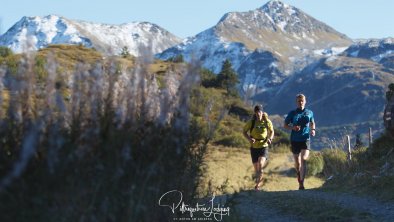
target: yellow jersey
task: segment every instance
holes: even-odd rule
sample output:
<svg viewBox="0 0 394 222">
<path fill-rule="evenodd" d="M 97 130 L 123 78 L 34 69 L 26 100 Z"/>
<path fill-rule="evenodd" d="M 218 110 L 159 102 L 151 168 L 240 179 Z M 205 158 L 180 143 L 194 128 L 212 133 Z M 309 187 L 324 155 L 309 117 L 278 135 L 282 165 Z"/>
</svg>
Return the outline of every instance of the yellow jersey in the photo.
<svg viewBox="0 0 394 222">
<path fill-rule="evenodd" d="M 265 120 L 264 117 L 260 122 L 257 118 L 255 121 L 255 124 L 251 132 L 250 130 L 252 126 L 252 119 L 248 121 L 245 125 L 243 129 L 243 132 L 247 133 L 250 132 L 250 135 L 250 136 L 256 140 L 255 143 L 252 144 L 252 148 L 259 148 L 268 147 L 268 142 L 267 138 L 268 134 L 268 131 L 273 132 L 273 127 L 272 122 L 268 119 Z"/>
</svg>

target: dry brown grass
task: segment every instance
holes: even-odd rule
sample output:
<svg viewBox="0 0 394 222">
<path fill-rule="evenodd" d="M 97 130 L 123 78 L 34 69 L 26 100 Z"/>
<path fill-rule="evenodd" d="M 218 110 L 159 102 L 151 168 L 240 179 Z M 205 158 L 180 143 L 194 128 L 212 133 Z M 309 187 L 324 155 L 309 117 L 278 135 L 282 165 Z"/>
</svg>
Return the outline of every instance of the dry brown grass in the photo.
<svg viewBox="0 0 394 222">
<path fill-rule="evenodd" d="M 204 158 L 198 190 L 198 194 L 202 196 L 213 193 L 217 195 L 225 193 L 231 193 L 253 189 L 254 185 L 252 178 L 254 171 L 250 157 L 249 149 L 245 148 L 231 148 L 220 146 L 208 146 L 207 153 Z M 295 174 L 292 156 L 290 152 L 284 153 L 277 153 L 269 152 L 269 161 L 265 168 L 264 172 L 265 176 L 263 188 L 264 191 L 285 191 L 298 189 L 298 185 Z M 305 185 L 307 189 L 317 188 L 322 186 L 324 182 L 323 180 L 317 177 L 310 177 L 305 180 Z"/>
<path fill-rule="evenodd" d="M 46 48 L 44 48 L 38 51 L 37 55 L 46 58 L 50 55 L 54 55 L 59 65 L 69 70 L 73 70 L 76 64 L 83 62 L 84 63 L 93 64 L 102 61 L 103 55 L 93 49 L 90 49 L 82 46 L 68 45 L 51 45 Z"/>
<path fill-rule="evenodd" d="M 251 178 L 250 178 L 253 172 L 253 167 L 250 163 L 250 155 L 248 149 L 236 148 L 230 148 L 222 146 L 212 146 L 210 145 L 204 158 L 202 168 L 202 174 L 200 178 L 199 186 L 197 191 L 200 197 L 213 194 L 219 195 L 225 193 L 234 193 L 247 188 L 253 186 Z"/>
</svg>

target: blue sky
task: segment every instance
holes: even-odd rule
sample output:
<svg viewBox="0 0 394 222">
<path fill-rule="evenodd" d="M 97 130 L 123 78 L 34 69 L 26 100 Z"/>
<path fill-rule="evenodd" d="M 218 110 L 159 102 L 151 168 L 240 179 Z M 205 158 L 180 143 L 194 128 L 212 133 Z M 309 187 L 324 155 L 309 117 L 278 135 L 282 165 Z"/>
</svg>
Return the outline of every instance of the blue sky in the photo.
<svg viewBox="0 0 394 222">
<path fill-rule="evenodd" d="M 258 8 L 265 4 L 268 0 L 109 0 L 98 0 L 94 1 L 80 0 L 1 0 L 0 5 L 1 9 L 0 16 L 0 34 L 6 32 L 10 27 L 24 16 L 42 16 L 50 14 L 60 15 L 70 19 L 73 19 L 112 24 L 118 24 L 136 21 L 146 21 L 154 23 L 166 29 L 179 37 L 188 37 L 196 34 L 215 25 L 225 13 L 233 11 L 246 11 Z M 389 0 L 281 0 L 300 9 L 310 15 L 352 38 L 375 38 L 394 37 L 394 0 Z"/>
</svg>

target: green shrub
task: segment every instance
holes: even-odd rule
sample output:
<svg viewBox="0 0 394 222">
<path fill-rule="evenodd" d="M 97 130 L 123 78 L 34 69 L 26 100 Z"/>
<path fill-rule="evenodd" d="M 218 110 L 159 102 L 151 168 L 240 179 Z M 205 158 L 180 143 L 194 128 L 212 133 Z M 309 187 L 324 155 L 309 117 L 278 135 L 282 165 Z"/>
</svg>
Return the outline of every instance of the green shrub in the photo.
<svg viewBox="0 0 394 222">
<path fill-rule="evenodd" d="M 7 48 L 9 47 L 0 46 L 0 57 L 7 57 L 13 54 L 11 49 Z"/>
<path fill-rule="evenodd" d="M 236 132 L 230 135 L 226 136 L 225 136 L 221 138 L 216 141 L 215 142 L 216 145 L 220 145 L 234 147 L 249 147 L 250 145 L 248 141 L 244 137 L 241 133 Z"/>
<path fill-rule="evenodd" d="M 308 168 L 307 172 L 307 176 L 315 176 L 318 174 L 322 173 L 324 168 L 324 162 L 323 155 L 319 152 L 311 152 L 310 156 L 307 162 L 307 166 Z"/>
<path fill-rule="evenodd" d="M 203 87 L 208 88 L 212 87 L 216 87 L 218 86 L 217 79 L 217 75 L 211 71 L 207 69 L 202 69 L 200 72 L 201 84 Z"/>
<path fill-rule="evenodd" d="M 324 149 L 321 151 L 323 158 L 324 162 L 324 166 L 323 173 L 326 176 L 335 175 L 341 173 L 343 173 L 345 169 L 346 171 L 347 165 L 347 153 L 340 149 Z"/>
<path fill-rule="evenodd" d="M 192 89 L 192 92 L 190 104 L 190 110 L 194 115 L 203 116 L 205 117 L 208 113 L 210 118 L 214 118 L 212 120 L 218 117 L 223 110 L 225 105 L 224 106 L 223 90 L 219 90 L 212 88 L 197 87 Z"/>
<path fill-rule="evenodd" d="M 229 114 L 232 115 L 237 116 L 243 119 L 248 119 L 254 114 L 249 110 L 245 109 L 242 105 L 238 104 L 232 104 L 229 110 Z"/>
<path fill-rule="evenodd" d="M 290 139 L 289 139 L 290 137 L 288 133 L 282 130 L 275 128 L 274 130 L 275 134 L 273 142 L 275 144 L 284 144 L 289 146 L 290 144 Z"/>
<path fill-rule="evenodd" d="M 372 148 L 368 150 L 373 158 L 379 158 L 386 155 L 390 152 L 393 147 L 394 142 L 394 138 L 388 135 L 388 133 L 374 140 L 372 147 Z"/>
<path fill-rule="evenodd" d="M 360 166 L 368 164 L 368 150 L 370 150 L 366 147 L 360 147 L 358 148 L 353 150 L 352 152 L 352 156 L 351 167 L 355 168 L 356 170 L 359 169 Z"/>
</svg>

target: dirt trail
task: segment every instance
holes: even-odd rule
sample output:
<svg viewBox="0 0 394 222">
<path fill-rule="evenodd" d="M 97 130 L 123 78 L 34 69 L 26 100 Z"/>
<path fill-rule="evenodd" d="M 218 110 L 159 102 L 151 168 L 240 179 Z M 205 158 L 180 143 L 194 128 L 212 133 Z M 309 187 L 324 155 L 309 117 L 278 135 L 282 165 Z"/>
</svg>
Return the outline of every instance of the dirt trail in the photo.
<svg viewBox="0 0 394 222">
<path fill-rule="evenodd" d="M 298 188 L 298 184 L 294 175 L 292 155 L 288 154 L 278 154 L 272 153 L 270 155 L 268 163 L 264 170 L 264 184 L 261 191 L 242 192 L 235 198 L 234 202 L 236 203 L 235 207 L 238 214 L 243 218 L 249 219 L 254 222 L 265 221 L 282 222 L 294 222 L 303 221 L 302 218 L 298 218 L 293 215 L 283 213 L 276 209 L 266 205 L 264 203 L 260 197 L 258 197 L 260 192 L 267 192 L 284 191 L 295 190 Z M 313 188 L 320 187 L 323 183 L 323 181 L 317 178 L 311 178 L 304 184 L 308 187 Z M 253 189 L 253 183 L 251 183 L 249 188 Z"/>
<path fill-rule="evenodd" d="M 324 182 L 323 180 L 315 177 L 306 178 L 305 184 L 306 190 L 299 191 L 294 169 L 292 157 L 291 153 L 270 153 L 269 162 L 264 171 L 264 184 L 261 191 L 253 191 L 254 184 L 252 180 L 253 168 L 250 159 L 249 151 L 245 149 L 231 149 L 224 147 L 211 147 L 206 157 L 204 167 L 204 177 L 201 178 L 201 190 L 212 190 L 218 197 L 225 193 L 230 194 L 236 192 L 236 195 L 230 195 L 230 202 L 232 210 L 236 212 L 238 216 L 254 222 L 265 221 L 272 221 L 277 222 L 284 221 L 288 222 L 307 221 L 315 220 L 294 210 L 292 204 L 297 203 L 308 207 L 304 211 L 314 210 L 312 214 L 316 214 L 320 215 L 319 220 L 332 220 L 331 215 L 336 215 L 336 210 L 347 212 L 341 214 L 345 219 L 334 217 L 334 220 L 367 221 L 394 221 L 394 203 L 382 203 L 372 198 L 355 196 L 350 194 L 336 193 L 324 191 L 320 189 Z M 331 210 L 328 216 L 327 209 Z M 348 212 L 351 216 L 346 215 Z"/>
<path fill-rule="evenodd" d="M 326 192 L 315 190 L 305 190 L 305 192 L 289 192 L 289 195 L 297 197 L 300 197 L 301 195 L 310 199 L 324 200 L 329 202 L 333 202 L 341 207 L 346 208 L 357 210 L 361 210 L 369 213 L 372 215 L 385 221 L 394 221 L 394 203 L 383 203 L 376 200 L 372 198 L 360 197 L 349 194 L 339 193 Z"/>
<path fill-rule="evenodd" d="M 301 191 L 297 190 L 298 185 L 295 178 L 291 159 L 291 155 L 278 154 L 274 154 L 271 161 L 265 169 L 266 179 L 263 187 L 263 191 L 249 191 L 241 193 L 234 198 L 235 207 L 239 215 L 252 221 L 304 221 L 304 218 L 296 218 L 292 215 L 284 214 L 278 210 L 266 205 L 264 199 L 269 196 L 263 194 L 270 194 L 269 198 L 275 198 L 276 193 L 289 198 L 302 198 L 307 200 L 321 201 L 325 201 L 345 209 L 349 209 L 368 213 L 380 221 L 394 221 L 394 203 L 382 203 L 372 198 L 360 197 L 349 194 L 325 192 L 317 189 L 325 182 L 317 178 L 310 178 L 306 179 L 305 183 L 307 190 Z M 324 203 L 321 207 L 321 211 L 325 210 Z"/>
<path fill-rule="evenodd" d="M 249 193 L 250 194 L 244 193 L 236 197 L 236 210 L 239 215 L 243 218 L 247 219 L 254 222 L 260 222 L 258 221 L 264 222 L 268 221 L 273 222 L 296 222 L 303 220 L 296 218 L 292 215 L 287 215 L 280 212 L 280 211 L 268 206 L 265 206 L 259 198 L 255 198 L 253 194 Z"/>
<path fill-rule="evenodd" d="M 264 170 L 265 180 L 264 179 L 263 191 L 281 191 L 298 190 L 298 181 L 297 183 L 294 167 L 294 163 L 293 158 L 291 154 L 285 154 L 281 153 L 277 154 L 275 153 L 270 154 L 269 162 Z M 305 180 L 305 187 L 310 189 L 320 187 L 323 185 L 324 181 L 315 177 L 311 177 Z"/>
</svg>

